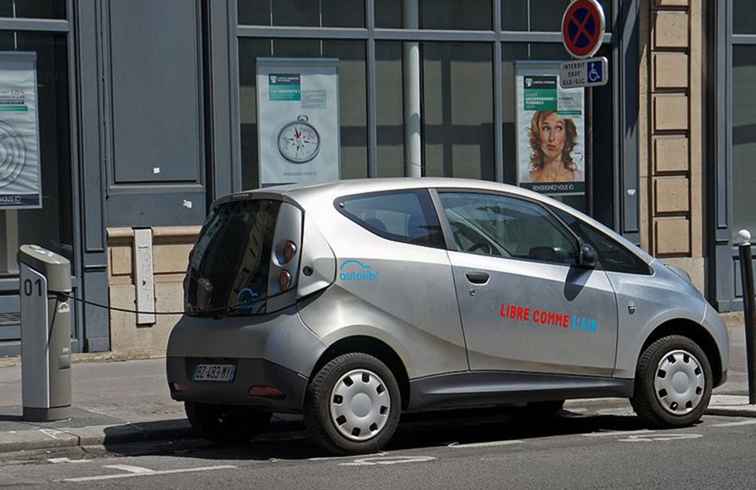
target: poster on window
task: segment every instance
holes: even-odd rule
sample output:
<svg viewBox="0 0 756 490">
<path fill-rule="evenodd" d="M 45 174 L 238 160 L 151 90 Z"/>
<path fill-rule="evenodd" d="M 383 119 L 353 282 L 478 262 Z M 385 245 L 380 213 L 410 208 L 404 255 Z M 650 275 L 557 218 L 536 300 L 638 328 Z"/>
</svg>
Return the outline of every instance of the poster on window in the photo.
<svg viewBox="0 0 756 490">
<path fill-rule="evenodd" d="M 340 140 L 338 59 L 314 58 L 256 58 L 259 179 L 261 187 L 289 183 L 319 183 L 340 179 Z"/>
<path fill-rule="evenodd" d="M 517 156 L 517 185 L 545 194 L 560 195 L 579 195 L 585 193 L 585 131 L 584 88 L 562 89 L 559 83 L 560 63 L 542 62 L 515 62 Z"/>
<path fill-rule="evenodd" d="M 0 52 L 0 209 L 25 209 L 42 207 L 41 192 L 41 173 L 39 157 L 39 140 L 37 104 L 36 54 L 32 52 Z"/>
</svg>

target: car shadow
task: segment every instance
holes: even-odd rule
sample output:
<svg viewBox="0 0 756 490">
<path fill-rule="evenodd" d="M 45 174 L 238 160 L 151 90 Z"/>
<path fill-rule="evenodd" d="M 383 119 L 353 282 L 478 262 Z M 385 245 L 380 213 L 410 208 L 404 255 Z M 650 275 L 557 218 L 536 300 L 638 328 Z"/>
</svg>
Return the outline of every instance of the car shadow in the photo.
<svg viewBox="0 0 756 490">
<path fill-rule="evenodd" d="M 457 445 L 514 440 L 523 440 L 601 432 L 642 430 L 649 428 L 639 417 L 632 415 L 583 414 L 566 410 L 550 417 L 530 418 L 523 410 L 479 409 L 403 415 L 397 432 L 385 451 L 397 451 L 444 447 L 453 443 Z M 165 455 L 211 460 L 267 461 L 276 460 L 299 460 L 334 456 L 325 451 L 310 438 L 302 421 L 289 421 L 284 423 L 274 423 L 270 432 L 261 435 L 250 441 L 236 444 L 221 444 L 190 436 L 186 428 L 182 436 L 173 438 L 125 444 L 116 437 L 109 440 L 106 436 L 105 449 L 112 454 L 130 456 Z"/>
</svg>

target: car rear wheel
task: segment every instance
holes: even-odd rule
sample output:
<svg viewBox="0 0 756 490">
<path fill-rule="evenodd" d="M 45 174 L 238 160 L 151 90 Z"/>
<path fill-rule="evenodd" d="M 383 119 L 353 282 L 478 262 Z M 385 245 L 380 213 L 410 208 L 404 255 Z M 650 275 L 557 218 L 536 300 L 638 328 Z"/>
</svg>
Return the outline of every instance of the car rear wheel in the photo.
<svg viewBox="0 0 756 490">
<path fill-rule="evenodd" d="M 271 413 L 257 411 L 246 407 L 241 407 L 207 404 L 192 402 L 185 402 L 185 412 L 195 434 L 200 437 L 217 442 L 241 442 L 246 441 L 268 429 L 270 425 Z"/>
<path fill-rule="evenodd" d="M 394 434 L 398 425 L 402 405 L 400 390 L 394 374 L 384 363 L 372 356 L 362 353 L 348 353 L 340 356 L 325 364 L 316 374 L 308 388 L 305 412 L 305 420 L 312 437 L 328 451 L 338 454 L 352 454 L 376 452 L 385 446 Z"/>
<path fill-rule="evenodd" d="M 653 427 L 670 428 L 688 426 L 699 420 L 707 407 L 711 396 L 713 376 L 709 360 L 701 348 L 689 338 L 677 335 L 672 335 L 655 341 L 645 349 L 641 355 L 637 368 L 634 395 L 630 400 L 637 414 L 643 418 Z"/>
</svg>

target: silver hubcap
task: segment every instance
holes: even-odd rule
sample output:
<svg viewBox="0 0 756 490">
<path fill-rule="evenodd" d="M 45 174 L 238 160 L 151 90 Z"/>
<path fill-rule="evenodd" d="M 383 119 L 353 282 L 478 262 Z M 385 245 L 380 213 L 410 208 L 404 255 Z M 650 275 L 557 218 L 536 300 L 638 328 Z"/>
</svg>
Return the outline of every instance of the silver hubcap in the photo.
<svg viewBox="0 0 756 490">
<path fill-rule="evenodd" d="M 694 410 L 700 403 L 703 397 L 706 381 L 704 372 L 697 358 L 685 350 L 676 350 L 668 353 L 659 361 L 654 381 L 654 385 L 657 399 L 666 411 L 675 415 L 686 415 Z"/>
<path fill-rule="evenodd" d="M 344 437 L 354 441 L 365 441 L 377 435 L 384 427 L 388 419 L 391 408 L 391 399 L 383 380 L 373 372 L 365 369 L 357 369 L 344 374 L 335 385 L 331 392 L 330 403 L 330 411 L 332 420 L 335 426 Z"/>
</svg>

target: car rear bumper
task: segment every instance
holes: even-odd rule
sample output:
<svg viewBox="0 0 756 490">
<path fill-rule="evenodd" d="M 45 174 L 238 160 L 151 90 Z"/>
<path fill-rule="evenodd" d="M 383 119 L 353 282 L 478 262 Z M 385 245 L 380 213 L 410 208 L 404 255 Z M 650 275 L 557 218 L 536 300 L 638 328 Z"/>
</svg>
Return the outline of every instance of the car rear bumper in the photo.
<svg viewBox="0 0 756 490">
<path fill-rule="evenodd" d="M 190 401 L 212 404 L 235 405 L 243 405 L 255 407 L 273 412 L 301 412 L 308 380 L 302 375 L 264 359 L 244 359 L 185 357 L 167 357 L 167 376 L 172 399 L 179 401 Z M 193 374 L 198 364 L 233 364 L 236 369 L 234 378 L 229 382 L 207 381 L 193 381 Z M 278 390 L 282 395 L 252 396 L 249 391 L 253 387 Z"/>
</svg>

